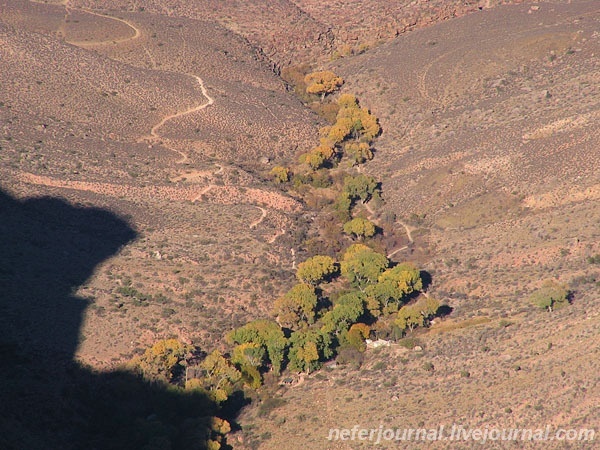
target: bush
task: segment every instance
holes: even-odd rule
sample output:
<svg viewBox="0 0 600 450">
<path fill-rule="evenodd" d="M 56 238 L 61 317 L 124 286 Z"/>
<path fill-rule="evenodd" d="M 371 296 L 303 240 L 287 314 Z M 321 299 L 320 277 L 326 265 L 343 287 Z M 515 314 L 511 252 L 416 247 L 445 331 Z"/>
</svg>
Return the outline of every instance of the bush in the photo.
<svg viewBox="0 0 600 450">
<path fill-rule="evenodd" d="M 530 296 L 530 300 L 532 303 L 540 308 L 545 309 L 551 312 L 553 310 L 567 304 L 569 300 L 570 293 L 565 285 L 552 281 L 546 281 L 541 288 L 537 290 Z"/>
<path fill-rule="evenodd" d="M 356 370 L 360 368 L 363 362 L 364 356 L 357 348 L 348 346 L 349 347 L 341 347 L 338 352 L 336 360 L 339 364 L 348 364 L 352 368 Z"/>
</svg>

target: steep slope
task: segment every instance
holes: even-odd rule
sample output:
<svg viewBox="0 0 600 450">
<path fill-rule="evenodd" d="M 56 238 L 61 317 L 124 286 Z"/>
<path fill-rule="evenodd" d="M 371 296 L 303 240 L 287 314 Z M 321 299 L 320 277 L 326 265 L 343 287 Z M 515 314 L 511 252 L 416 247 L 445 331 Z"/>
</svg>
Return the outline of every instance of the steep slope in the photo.
<svg viewBox="0 0 600 450">
<path fill-rule="evenodd" d="M 331 367 L 284 387 L 278 409 L 248 409 L 241 421 L 245 448 L 371 448 L 374 440 L 327 440 L 330 428 L 405 429 L 438 429 L 439 425 L 487 428 L 574 428 L 594 428 L 599 422 L 598 410 L 589 399 L 599 397 L 597 348 L 600 341 L 599 286 L 600 273 L 589 257 L 600 253 L 599 238 L 600 140 L 599 11 L 597 2 L 577 1 L 501 7 L 453 20 L 400 37 L 361 56 L 336 62 L 331 67 L 346 79 L 345 90 L 353 92 L 380 118 L 383 130 L 375 157 L 363 170 L 382 179 L 386 208 L 412 227 L 414 244 L 394 255 L 395 260 L 416 260 L 432 274 L 433 283 L 428 293 L 453 307 L 451 317 L 437 321 L 428 332 L 412 334 L 412 341 L 368 351 L 360 369 L 347 365 Z M 527 297 L 547 278 L 568 284 L 573 292 L 573 304 L 550 314 L 532 306 Z M 477 448 L 481 441 L 382 441 L 381 448 Z M 535 448 L 536 442 L 486 441 L 486 448 Z M 544 441 L 544 448 L 593 448 L 593 442 Z"/>
<path fill-rule="evenodd" d="M 87 11 L 70 3 L 53 5 L 21 1 L 2 1 L 0 29 L 0 77 L 3 87 L 0 100 L 1 166 L 2 188 L 19 197 L 54 195 L 78 204 L 102 206 L 126 216 L 141 237 L 103 264 L 81 289 L 81 294 L 93 300 L 86 317 L 79 354 L 84 361 L 106 366 L 132 355 L 133 351 L 162 337 L 174 335 L 198 343 L 220 341 L 224 329 L 267 311 L 260 301 L 281 290 L 291 276 L 288 258 L 296 227 L 295 217 L 302 204 L 265 184 L 255 172 L 269 171 L 269 163 L 260 162 L 260 158 L 288 160 L 311 145 L 317 134 L 318 119 L 289 94 L 261 55 L 240 38 L 214 23 L 139 13 L 114 17 L 101 11 Z"/>
</svg>

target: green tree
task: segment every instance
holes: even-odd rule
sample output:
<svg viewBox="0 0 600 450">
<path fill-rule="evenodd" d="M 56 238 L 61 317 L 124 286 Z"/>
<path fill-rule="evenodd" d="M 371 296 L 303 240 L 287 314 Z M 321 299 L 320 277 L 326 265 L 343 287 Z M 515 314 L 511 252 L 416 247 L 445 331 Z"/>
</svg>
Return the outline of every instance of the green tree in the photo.
<svg viewBox="0 0 600 450">
<path fill-rule="evenodd" d="M 346 192 L 342 192 L 338 197 L 335 202 L 333 206 L 335 212 L 337 217 L 340 221 L 345 222 L 351 219 L 351 215 L 352 201 L 348 194 Z"/>
<path fill-rule="evenodd" d="M 392 268 L 386 270 L 379 276 L 377 284 L 370 285 L 365 290 L 368 298 L 367 303 L 369 310 L 374 317 L 378 317 L 380 313 L 389 314 L 397 312 L 400 305 L 411 294 L 422 289 L 422 282 L 419 269 L 411 263 L 401 263 Z"/>
<path fill-rule="evenodd" d="M 366 297 L 360 292 L 351 292 L 340 296 L 331 310 L 324 314 L 321 320 L 322 324 L 321 330 L 325 333 L 332 333 L 339 334 L 349 329 L 351 325 L 355 323 L 364 314 L 365 308 L 364 302 Z"/>
<path fill-rule="evenodd" d="M 331 71 L 318 71 L 307 74 L 303 80 L 307 86 L 305 91 L 310 94 L 321 95 L 321 102 L 326 95 L 334 92 L 342 86 L 344 82 L 344 80 Z"/>
<path fill-rule="evenodd" d="M 389 261 L 386 256 L 375 251 L 363 244 L 354 244 L 345 251 L 341 264 L 341 273 L 349 282 L 363 290 L 365 286 L 376 282 L 380 274 L 388 267 Z"/>
<path fill-rule="evenodd" d="M 351 176 L 345 178 L 343 192 L 353 201 L 360 199 L 364 203 L 368 202 L 372 197 L 380 195 L 380 189 L 379 184 L 373 177 L 362 174 L 353 177 Z"/>
<path fill-rule="evenodd" d="M 439 301 L 431 297 L 422 297 L 415 303 L 403 306 L 399 311 L 395 322 L 397 326 L 403 330 L 409 329 L 411 331 L 418 327 L 428 326 L 432 318 L 436 315 L 440 305 Z"/>
<path fill-rule="evenodd" d="M 321 282 L 336 273 L 338 269 L 333 258 L 322 255 L 316 255 L 299 264 L 296 273 L 298 280 L 304 283 L 315 285 Z"/>
<path fill-rule="evenodd" d="M 359 238 L 368 238 L 374 236 L 376 231 L 375 225 L 370 221 L 363 218 L 358 217 L 346 222 L 343 226 L 343 230 L 346 234 L 355 236 Z"/>
<path fill-rule="evenodd" d="M 287 340 L 280 326 L 275 322 L 268 320 L 255 320 L 237 329 L 233 330 L 226 336 L 226 340 L 230 343 L 241 344 L 251 342 L 262 346 L 266 351 L 273 370 L 278 375 L 285 357 L 285 351 L 287 347 Z"/>
<path fill-rule="evenodd" d="M 424 322 L 424 317 L 417 308 L 413 305 L 405 305 L 399 310 L 398 315 L 395 322 L 398 327 L 402 330 L 408 329 L 412 332 L 416 327 L 423 326 Z"/>
<path fill-rule="evenodd" d="M 540 308 L 545 309 L 551 312 L 553 310 L 567 304 L 570 294 L 568 288 L 563 284 L 551 280 L 547 280 L 542 284 L 541 288 L 532 293 L 530 297 L 531 302 Z"/>
<path fill-rule="evenodd" d="M 313 323 L 315 318 L 317 303 L 318 299 L 313 286 L 303 283 L 299 283 L 293 287 L 282 297 L 275 301 L 273 311 L 280 325 L 293 330 L 306 327 Z"/>
<path fill-rule="evenodd" d="M 319 368 L 322 361 L 327 360 L 333 356 L 332 341 L 330 336 L 316 329 L 310 329 L 306 330 L 300 330 L 293 333 L 290 338 L 289 363 L 290 370 L 295 371 L 305 371 L 308 373 Z"/>
<path fill-rule="evenodd" d="M 345 152 L 353 162 L 353 165 L 357 165 L 373 159 L 374 156 L 370 145 L 366 142 L 348 142 L 344 147 Z"/>
<path fill-rule="evenodd" d="M 231 360 L 238 368 L 241 372 L 243 377 L 252 388 L 257 389 L 262 385 L 262 377 L 259 370 L 263 365 L 266 354 L 264 347 L 255 343 L 250 342 L 238 345 L 233 350 Z"/>
</svg>

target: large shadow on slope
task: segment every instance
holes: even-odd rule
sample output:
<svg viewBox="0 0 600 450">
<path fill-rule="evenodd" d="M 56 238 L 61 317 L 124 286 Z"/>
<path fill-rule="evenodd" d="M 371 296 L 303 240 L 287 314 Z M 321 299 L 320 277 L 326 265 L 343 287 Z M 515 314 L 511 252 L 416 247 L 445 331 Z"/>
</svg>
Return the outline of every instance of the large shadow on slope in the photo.
<svg viewBox="0 0 600 450">
<path fill-rule="evenodd" d="M 43 198 L 20 201 L 0 191 L 0 449 L 52 449 L 204 449 L 209 417 L 216 413 L 216 407 L 202 394 L 185 394 L 178 390 L 148 383 L 127 372 L 97 373 L 76 363 L 73 358 L 78 343 L 82 314 L 90 301 L 76 296 L 71 293 L 90 276 L 97 265 L 136 237 L 135 232 L 127 223 L 109 212 L 99 209 L 75 207 L 59 199 Z"/>
</svg>

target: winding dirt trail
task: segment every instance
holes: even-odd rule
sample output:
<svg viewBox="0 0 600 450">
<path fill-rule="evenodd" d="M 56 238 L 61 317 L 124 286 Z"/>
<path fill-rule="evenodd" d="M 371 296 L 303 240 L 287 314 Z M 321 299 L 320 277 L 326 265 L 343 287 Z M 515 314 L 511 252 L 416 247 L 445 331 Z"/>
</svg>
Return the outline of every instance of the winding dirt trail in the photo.
<svg viewBox="0 0 600 450">
<path fill-rule="evenodd" d="M 209 95 L 203 81 L 199 76 L 191 74 L 185 74 L 195 79 L 200 87 L 201 92 L 206 101 L 200 104 L 181 111 L 164 116 L 157 124 L 152 127 L 148 136 L 141 137 L 137 142 L 148 141 L 155 143 L 161 142 L 168 149 L 182 156 L 177 162 L 179 164 L 185 164 L 189 162 L 189 156 L 183 152 L 175 148 L 168 144 L 168 140 L 161 137 L 158 130 L 171 120 L 200 111 L 214 103 L 214 98 Z M 76 10 L 91 15 L 116 21 L 124 24 L 133 30 L 133 35 L 119 39 L 103 41 L 73 41 L 65 40 L 70 44 L 85 48 L 90 47 L 106 45 L 116 45 L 139 39 L 143 36 L 143 31 L 133 23 L 128 20 L 101 13 L 84 8 L 74 8 L 69 5 L 69 0 L 64 0 L 58 4 L 64 6 L 66 11 L 65 22 L 67 21 L 71 11 Z M 156 66 L 153 58 L 145 46 L 144 49 L 151 60 L 153 66 Z M 40 0 L 29 0 L 35 3 L 46 4 Z"/>
<path fill-rule="evenodd" d="M 158 123 L 151 128 L 149 135 L 138 139 L 138 142 L 147 141 L 154 143 L 161 143 L 168 149 L 180 155 L 182 157 L 176 162 L 179 164 L 187 164 L 189 161 L 189 156 L 183 152 L 169 145 L 168 144 L 168 139 L 162 138 L 159 133 L 158 130 L 165 125 L 168 121 L 190 114 L 200 111 L 213 104 L 214 104 L 214 99 L 208 93 L 203 81 L 199 76 L 187 74 L 196 79 L 203 95 L 207 101 L 199 105 L 186 109 L 186 110 L 167 115 Z M 218 173 L 222 172 L 222 166 L 220 166 Z"/>
<path fill-rule="evenodd" d="M 257 206 L 256 206 L 261 212 L 261 217 L 255 221 L 250 224 L 249 228 L 252 229 L 256 228 L 266 217 L 267 215 L 267 210 L 261 207 Z"/>
<path fill-rule="evenodd" d="M 64 23 L 61 27 L 61 31 L 66 43 L 84 48 L 91 48 L 97 46 L 117 45 L 140 39 L 144 36 L 144 31 L 131 21 L 85 8 L 73 7 L 69 4 L 69 0 L 64 0 L 51 4 L 65 6 L 65 18 Z M 130 28 L 133 32 L 130 36 L 109 40 L 87 41 L 69 41 L 66 28 L 73 11 L 76 11 L 105 19 L 113 20 L 123 24 Z M 148 134 L 137 139 L 138 143 L 146 142 L 150 145 L 160 144 L 165 148 L 179 155 L 180 159 L 175 162 L 179 164 L 189 164 L 190 156 L 177 148 L 168 138 L 161 135 L 160 130 L 170 121 L 187 115 L 196 113 L 214 104 L 215 100 L 209 93 L 202 79 L 198 75 L 183 73 L 194 78 L 198 84 L 203 97 L 201 103 L 184 110 L 165 115 L 159 122 L 152 126 Z M 102 184 L 96 183 L 72 182 L 58 183 L 57 181 L 44 178 L 30 176 L 25 178 L 27 183 L 44 184 L 50 186 L 81 190 L 97 191 L 110 194 L 119 191 L 116 187 L 106 183 Z M 209 184 L 200 191 L 190 196 L 189 187 L 182 190 L 182 199 L 186 198 L 195 203 L 212 190 L 219 187 L 213 184 Z M 268 214 L 267 209 L 254 204 L 261 212 L 261 217 L 249 224 L 249 228 L 254 229 L 262 223 Z M 153 69 L 156 69 L 156 63 L 152 55 L 146 47 L 141 45 L 149 58 Z M 280 236 L 284 234 L 286 230 L 282 229 L 267 241 L 271 244 Z M 224 165 L 214 163 L 217 168 L 213 175 L 218 175 L 224 173 Z M 166 196 L 172 199 L 179 198 L 179 192 L 171 191 L 175 188 L 171 188 Z M 187 43 L 182 31 L 183 50 L 187 49 Z M 29 0 L 34 3 L 49 4 L 41 0 Z M 294 208 L 284 202 L 281 208 Z M 144 190 L 143 194 L 147 194 Z"/>
</svg>

